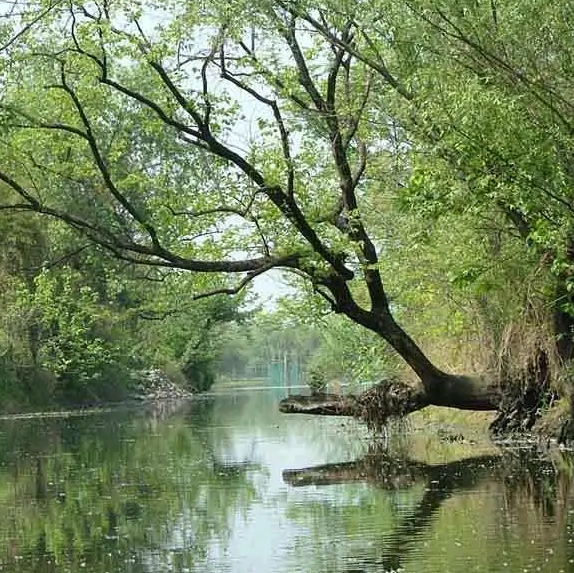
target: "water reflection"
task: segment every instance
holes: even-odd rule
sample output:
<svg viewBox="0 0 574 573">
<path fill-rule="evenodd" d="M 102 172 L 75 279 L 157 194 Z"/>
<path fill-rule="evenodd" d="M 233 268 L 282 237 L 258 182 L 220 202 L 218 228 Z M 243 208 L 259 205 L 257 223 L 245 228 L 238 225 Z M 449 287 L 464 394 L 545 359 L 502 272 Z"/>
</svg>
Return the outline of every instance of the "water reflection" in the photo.
<svg viewBox="0 0 574 573">
<path fill-rule="evenodd" d="M 536 450 L 522 450 L 491 455 L 486 455 L 433 465 L 390 454 L 386 449 L 376 445 L 362 458 L 352 462 L 327 464 L 296 470 L 285 470 L 283 474 L 285 481 L 294 487 L 319 486 L 365 482 L 374 488 L 386 491 L 391 497 L 416 491 L 423 492 L 419 501 L 393 508 L 398 517 L 388 531 L 369 543 L 367 551 L 363 546 L 359 555 L 347 555 L 344 559 L 354 567 L 347 572 L 386 571 L 407 570 L 413 552 L 422 553 L 420 545 L 427 548 L 437 514 L 447 500 L 465 493 L 481 491 L 485 486 L 489 489 L 495 484 L 504 484 L 505 506 L 492 509 L 501 513 L 521 511 L 524 501 L 539 523 L 552 522 L 569 504 L 571 473 L 567 457 L 561 456 L 561 462 L 567 464 L 560 471 L 549 457 L 541 457 Z M 462 546 L 461 539 L 452 539 L 452 548 Z M 548 554 L 553 555 L 556 549 L 551 547 Z M 507 523 L 506 534 L 511 531 Z M 572 546 L 572 539 L 568 539 L 568 545 Z M 538 563 L 533 570 L 540 570 Z M 501 564 L 508 568 L 507 561 Z M 419 564 L 415 570 L 422 570 Z M 496 550 L 501 550 L 498 542 Z M 513 552 L 512 544 L 508 549 Z"/>
<path fill-rule="evenodd" d="M 89 416 L 42 420 L 3 420 L 0 425 L 0 569 L 11 572 L 199 572 L 344 573 L 396 571 L 437 572 L 504 571 L 574 571 L 571 459 L 567 456 L 542 456 L 531 449 L 499 450 L 488 444 L 469 444 L 462 455 L 432 460 L 428 436 L 424 436 L 425 456 L 419 455 L 420 436 L 404 431 L 392 437 L 386 447 L 370 442 L 359 426 L 341 420 L 283 416 L 276 411 L 277 396 L 272 392 L 254 391 L 211 396 L 169 409 L 123 409 Z M 441 454 L 455 452 L 453 444 L 441 442 Z"/>
<path fill-rule="evenodd" d="M 225 542 L 238 509 L 249 504 L 256 495 L 249 476 L 255 466 L 242 460 L 235 463 L 217 455 L 224 452 L 215 441 L 194 431 L 195 425 L 186 424 L 183 413 L 123 411 L 107 415 L 63 420 L 35 420 L 6 425 L 2 441 L 13 446 L 3 448 L 0 500 L 3 518 L 0 530 L 6 549 L 3 570 L 34 571 L 66 570 L 121 571 L 204 570 L 210 546 Z M 193 415 L 198 427 L 208 426 L 213 404 L 198 401 L 186 414 Z"/>
</svg>

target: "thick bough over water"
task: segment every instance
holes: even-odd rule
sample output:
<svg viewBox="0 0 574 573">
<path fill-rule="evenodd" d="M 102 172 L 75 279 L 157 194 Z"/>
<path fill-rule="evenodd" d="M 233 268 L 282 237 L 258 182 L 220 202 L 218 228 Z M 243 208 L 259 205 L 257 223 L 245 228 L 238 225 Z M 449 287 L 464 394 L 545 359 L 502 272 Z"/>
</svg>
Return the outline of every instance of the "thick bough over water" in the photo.
<svg viewBox="0 0 574 573">
<path fill-rule="evenodd" d="M 276 412 L 277 392 L 265 391 L 223 393 L 189 402 L 175 411 L 132 409 L 58 419 L 1 420 L 0 425 L 0 570 L 7 572 L 89 572 L 346 573 L 400 571 L 421 573 L 574 571 L 574 498 L 572 471 L 568 456 L 543 457 L 525 449 L 499 449 L 485 441 L 462 440 L 456 431 L 435 428 L 424 434 L 405 427 L 393 431 L 384 445 L 371 442 L 358 426 L 341 420 L 284 416 Z"/>
</svg>

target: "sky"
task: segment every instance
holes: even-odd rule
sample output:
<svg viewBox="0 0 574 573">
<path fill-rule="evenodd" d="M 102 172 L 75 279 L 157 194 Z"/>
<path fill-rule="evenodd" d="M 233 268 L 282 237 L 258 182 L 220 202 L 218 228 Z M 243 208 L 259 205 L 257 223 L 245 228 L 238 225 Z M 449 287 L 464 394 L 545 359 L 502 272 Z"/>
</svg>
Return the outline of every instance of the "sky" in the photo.
<svg viewBox="0 0 574 573">
<path fill-rule="evenodd" d="M 253 286 L 253 292 L 258 296 L 258 302 L 262 304 L 265 309 L 270 310 L 275 308 L 278 298 L 290 295 L 296 295 L 296 291 L 291 286 L 287 285 L 280 270 L 272 270 L 254 279 Z"/>
</svg>

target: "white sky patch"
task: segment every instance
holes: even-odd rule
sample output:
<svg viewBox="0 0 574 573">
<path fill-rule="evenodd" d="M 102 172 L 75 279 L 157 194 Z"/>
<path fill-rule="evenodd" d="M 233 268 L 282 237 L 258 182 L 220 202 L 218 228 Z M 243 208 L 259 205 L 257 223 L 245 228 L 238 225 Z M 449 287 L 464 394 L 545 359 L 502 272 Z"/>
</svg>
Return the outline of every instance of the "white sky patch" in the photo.
<svg viewBox="0 0 574 573">
<path fill-rule="evenodd" d="M 278 269 L 274 269 L 254 279 L 253 284 L 253 292 L 258 296 L 258 301 L 266 309 L 271 310 L 275 308 L 279 298 L 287 296 L 295 296 L 297 291 L 287 283 L 284 277 L 284 273 Z"/>
</svg>

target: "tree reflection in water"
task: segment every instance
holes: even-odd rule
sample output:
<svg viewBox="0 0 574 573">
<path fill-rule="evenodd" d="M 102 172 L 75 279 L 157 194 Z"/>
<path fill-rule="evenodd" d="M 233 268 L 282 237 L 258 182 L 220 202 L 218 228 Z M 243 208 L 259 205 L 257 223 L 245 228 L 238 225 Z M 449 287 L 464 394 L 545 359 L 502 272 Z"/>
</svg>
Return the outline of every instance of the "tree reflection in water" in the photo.
<svg viewBox="0 0 574 573">
<path fill-rule="evenodd" d="M 382 534 L 377 543 L 361 555 L 348 555 L 346 559 L 353 566 L 344 570 L 348 573 L 365 573 L 369 571 L 403 571 L 412 551 L 416 552 L 419 544 L 425 541 L 439 511 L 445 502 L 454 496 L 491 484 L 504 484 L 505 510 L 519 513 L 527 507 L 534 506 L 539 521 L 549 520 L 566 528 L 571 521 L 567 510 L 572 499 L 572 454 L 562 453 L 553 459 L 547 455 L 541 455 L 535 448 L 502 451 L 499 455 L 484 455 L 433 465 L 389 453 L 384 445 L 374 445 L 363 458 L 352 462 L 327 464 L 301 469 L 288 469 L 283 472 L 283 480 L 293 487 L 318 486 L 364 482 L 375 488 L 391 492 L 415 490 L 424 492 L 421 498 L 393 525 L 391 533 Z M 574 552 L 570 542 L 564 560 L 572 559 Z M 532 537 L 532 529 L 523 521 L 524 530 Z"/>
<path fill-rule="evenodd" d="M 391 436 L 388 449 L 373 446 L 365 453 L 364 435 L 335 420 L 281 417 L 276 410 L 276 397 L 267 392 L 225 395 L 192 402 L 183 411 L 131 409 L 72 419 L 0 422 L 0 567 L 9 573 L 54 572 L 175 573 L 268 571 L 272 573 L 379 573 L 403 567 L 406 572 L 443 573 L 446 564 L 452 573 L 479 571 L 569 571 L 572 556 L 571 475 L 568 457 L 541 457 L 536 452 L 500 450 L 490 444 L 446 443 L 410 433 L 407 426 Z M 280 472 L 304 458 L 309 465 L 361 456 L 355 461 Z"/>
<path fill-rule="evenodd" d="M 12 436 L 9 423 L 4 426 L 3 438 L 8 443 L 22 445 L 0 453 L 0 508 L 3 514 L 0 526 L 0 543 L 7 551 L 0 558 L 3 571 L 49 572 L 54 571 L 121 571 L 137 573 L 164 571 L 205 571 L 210 549 L 213 545 L 225 543 L 236 515 L 250 505 L 257 494 L 249 476 L 254 469 L 253 463 L 232 462 L 217 457 L 218 446 L 191 430 L 184 417 L 154 409 L 146 412 L 123 412 L 117 417 L 109 414 L 94 425 L 94 419 L 39 420 L 23 425 L 14 423 Z M 193 404 L 193 416 L 207 424 L 211 414 L 209 402 Z"/>
</svg>

